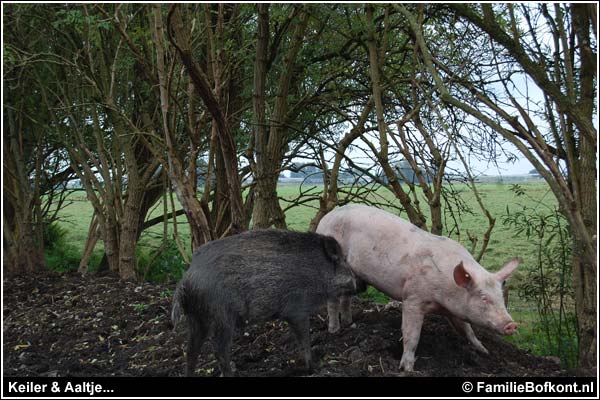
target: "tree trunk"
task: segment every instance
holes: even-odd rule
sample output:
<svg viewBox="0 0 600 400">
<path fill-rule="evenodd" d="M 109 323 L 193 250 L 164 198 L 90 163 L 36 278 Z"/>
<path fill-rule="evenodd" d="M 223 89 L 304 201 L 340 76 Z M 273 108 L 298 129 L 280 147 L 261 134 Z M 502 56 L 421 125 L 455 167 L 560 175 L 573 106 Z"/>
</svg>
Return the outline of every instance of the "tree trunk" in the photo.
<svg viewBox="0 0 600 400">
<path fill-rule="evenodd" d="M 5 197 L 4 201 L 3 252 L 3 270 L 5 274 L 10 275 L 23 274 L 32 275 L 44 269 L 45 265 L 43 241 L 40 228 L 37 223 L 30 220 L 27 216 L 16 216 L 14 212 L 14 207 Z"/>
<path fill-rule="evenodd" d="M 216 151 L 214 155 L 214 161 L 215 183 L 213 199 L 213 206 L 211 215 L 212 225 L 215 234 L 215 238 L 226 236 L 231 233 L 229 229 L 231 225 L 231 219 L 230 204 L 228 188 L 228 180 L 226 172 L 225 163 L 221 152 Z M 213 131 L 217 129 L 214 127 Z"/>
<path fill-rule="evenodd" d="M 143 188 L 139 188 L 130 183 L 129 188 L 125 202 L 123 215 L 120 224 L 119 251 L 119 274 L 121 278 L 127 280 L 136 278 L 136 257 L 135 252 L 140 234 L 139 229 L 139 222 L 143 197 Z"/>
<path fill-rule="evenodd" d="M 173 184 L 176 195 L 184 210 L 190 227 L 190 231 L 192 238 L 192 251 L 196 250 L 202 245 L 212 239 L 210 229 L 205 215 L 200 203 L 195 193 L 190 186 L 186 184 L 186 180 L 175 174 L 169 170 L 170 179 Z"/>
<path fill-rule="evenodd" d="M 279 202 L 277 191 L 277 183 L 278 179 L 277 175 L 274 176 L 264 172 L 258 174 L 255 186 L 253 216 L 253 229 L 268 228 L 272 226 L 282 229 L 286 229 L 287 225 L 285 220 L 285 216 Z M 275 171 L 280 166 L 269 168 Z"/>
<path fill-rule="evenodd" d="M 292 40 L 283 60 L 283 69 L 279 77 L 276 97 L 271 120 L 270 129 L 266 129 L 264 119 L 265 84 L 267 68 L 268 24 L 268 12 L 259 8 L 259 22 L 257 40 L 256 63 L 254 74 L 254 90 L 255 132 L 256 161 L 253 224 L 254 228 L 267 228 L 273 225 L 278 228 L 286 228 L 285 215 L 279 203 L 277 192 L 277 184 L 284 151 L 282 136 L 288 105 L 288 97 L 297 56 L 302 44 L 308 22 L 309 14 L 300 10 L 301 16 L 295 27 Z"/>
<path fill-rule="evenodd" d="M 154 5 L 154 24 L 157 55 L 157 70 L 159 81 L 160 100 L 163 132 L 167 149 L 167 157 L 168 161 L 167 168 L 169 179 L 186 215 L 190 228 L 192 239 L 192 251 L 196 250 L 203 244 L 211 240 L 212 236 L 208 221 L 201 204 L 196 195 L 196 185 L 194 181 L 190 181 L 190 176 L 186 174 L 181 162 L 178 157 L 178 151 L 171 137 L 171 129 L 169 125 L 170 120 L 168 111 L 170 103 L 167 88 L 167 75 L 165 65 L 165 49 L 161 10 L 159 5 Z M 177 11 L 177 25 L 180 31 L 179 35 L 184 35 L 179 8 L 173 6 L 170 12 Z M 212 179 L 208 175 L 207 180 Z M 186 44 L 187 40 L 182 40 Z"/>
<path fill-rule="evenodd" d="M 35 195 L 28 179 L 24 172 L 26 168 L 23 162 L 23 156 L 16 140 L 5 140 L 3 148 L 3 218 L 3 271 L 8 274 L 33 274 L 45 268 L 42 222 L 37 219 L 39 206 L 35 204 Z"/>
<path fill-rule="evenodd" d="M 559 26 L 544 31 L 544 35 L 552 34 L 556 43 L 561 43 L 560 52 L 564 55 L 564 59 L 557 58 L 553 67 L 557 74 L 555 80 L 545 64 L 539 64 L 537 60 L 551 57 L 540 48 L 532 59 L 529 54 L 530 47 L 515 39 L 505 32 L 496 20 L 491 4 L 483 5 L 483 17 L 472 6 L 451 4 L 456 13 L 478 26 L 505 49 L 520 65 L 525 73 L 535 81 L 546 97 L 545 118 L 550 121 L 560 120 L 560 128 L 555 128 L 554 142 L 547 140 L 534 123 L 526 110 L 511 96 L 511 101 L 524 121 L 525 125 L 469 82 L 461 80 L 460 84 L 515 130 L 510 131 L 477 109 L 452 96 L 434 67 L 432 55 L 426 45 L 421 30 L 404 6 L 395 6 L 407 17 L 426 65 L 440 91 L 442 100 L 459 108 L 485 123 L 515 145 L 545 179 L 555 196 L 568 222 L 572 237 L 572 267 L 578 325 L 579 353 L 580 366 L 591 367 L 596 365 L 597 261 L 597 213 L 597 168 L 597 133 L 593 123 L 596 94 L 594 79 L 597 63 L 590 46 L 590 21 L 596 20 L 590 15 L 595 9 L 583 5 L 571 4 L 572 21 L 567 21 L 561 5 L 556 4 L 557 16 L 551 23 Z M 578 53 L 580 60 L 580 71 L 574 72 L 574 60 L 566 58 Z M 563 26 L 568 22 L 576 35 L 568 38 Z M 566 177 L 558 162 L 566 163 L 567 171 Z M 579 48 L 568 48 L 569 43 Z M 449 68 L 442 67 L 447 73 Z"/>
<path fill-rule="evenodd" d="M 266 99 L 265 88 L 267 73 L 267 64 L 269 37 L 269 4 L 257 4 L 258 20 L 256 47 L 256 53 L 254 67 L 253 102 L 253 128 L 255 152 L 256 161 L 255 165 L 254 196 L 253 214 L 252 216 L 254 228 L 265 228 L 271 226 L 271 210 L 268 206 L 271 202 L 268 198 L 270 193 L 273 189 L 265 179 L 265 171 L 266 163 L 264 159 L 267 157 L 266 150 L 266 145 L 268 141 L 268 130 L 266 125 L 265 106 Z"/>
<path fill-rule="evenodd" d="M 375 34 L 375 24 L 372 5 L 366 6 L 367 26 L 367 46 L 369 61 L 369 70 L 371 78 L 372 88 L 372 94 L 375 106 L 381 151 L 371 148 L 376 155 L 389 182 L 390 187 L 404 208 L 411 223 L 421 228 L 426 230 L 426 226 L 425 219 L 421 212 L 414 206 L 410 197 L 404 192 L 396 175 L 396 173 L 390 165 L 388 157 L 388 144 L 387 135 L 388 127 L 384 117 L 384 108 L 382 98 L 382 91 L 379 67 L 380 63 Z"/>
<path fill-rule="evenodd" d="M 189 33 L 184 27 L 181 12 L 181 5 L 174 5 L 170 8 L 168 23 L 171 43 L 175 46 L 182 62 L 185 66 L 197 92 L 202 99 L 216 126 L 227 177 L 231 217 L 231 224 L 230 233 L 236 233 L 246 229 L 240 179 L 238 173 L 238 168 L 236 146 L 232 132 L 227 122 L 223 109 L 210 86 L 207 76 L 199 67 L 192 55 Z"/>
<path fill-rule="evenodd" d="M 96 245 L 100 235 L 99 228 L 99 220 L 95 212 L 94 213 L 91 220 L 85 247 L 79 264 L 78 271 L 80 273 L 87 273 L 89 266 L 89 261 Z"/>
<path fill-rule="evenodd" d="M 578 208 L 589 237 L 594 242 L 591 250 L 586 238 L 582 238 L 577 231 L 573 231 L 573 269 L 577 316 L 579 332 L 579 344 L 580 366 L 590 368 L 596 365 L 597 355 L 596 333 L 597 329 L 596 323 L 597 307 L 597 254 L 596 241 L 592 239 L 597 236 L 596 226 L 597 218 L 597 201 L 596 191 L 597 187 L 596 152 L 596 144 L 586 137 L 582 135 L 580 148 L 581 172 L 575 179 L 579 179 L 579 192 L 575 196 L 578 202 Z"/>
<path fill-rule="evenodd" d="M 574 285 L 576 296 L 576 306 L 579 334 L 579 350 L 580 366 L 590 368 L 596 366 L 597 354 L 597 327 L 596 323 L 597 309 L 597 254 L 596 241 L 592 240 L 592 246 L 586 245 L 586 239 L 575 233 L 573 240 L 573 263 Z M 596 226 L 597 220 L 597 171 L 596 167 L 597 159 L 597 144 L 591 135 L 581 133 L 580 138 L 579 158 L 580 162 L 579 174 L 573 178 L 578 180 L 578 184 L 574 186 L 578 191 L 575 195 L 588 238 L 594 238 L 597 234 Z M 585 116 L 588 121 L 592 121 L 594 117 L 594 104 L 596 97 L 594 78 L 597 68 L 597 61 L 590 46 L 590 21 L 595 19 L 590 12 L 594 10 L 583 4 L 572 4 L 573 19 L 581 61 L 581 98 L 580 102 L 581 114 Z"/>
<path fill-rule="evenodd" d="M 596 280 L 597 265 L 585 261 L 585 257 L 578 256 L 583 250 L 579 240 L 574 237 L 573 250 L 574 253 L 572 262 L 578 330 L 579 342 L 579 362 L 582 367 L 589 368 L 596 366 L 597 352 L 596 332 L 597 330 L 596 322 L 597 310 L 597 294 Z"/>
<path fill-rule="evenodd" d="M 341 140 L 336 150 L 336 154 L 332 168 L 328 185 L 326 180 L 322 198 L 319 199 L 320 206 L 317 212 L 310 222 L 309 227 L 309 232 L 315 232 L 321 219 L 338 205 L 338 179 L 341 163 L 347 149 L 352 143 L 355 140 L 363 134 L 366 121 L 373 107 L 373 102 L 371 98 L 366 104 L 356 125 Z M 324 178 L 326 179 L 326 171 L 324 171 Z"/>
<path fill-rule="evenodd" d="M 108 270 L 112 272 L 118 273 L 119 269 L 119 246 L 118 231 L 119 231 L 117 223 L 113 215 L 109 215 L 106 219 L 102 227 L 103 240 Z"/>
</svg>

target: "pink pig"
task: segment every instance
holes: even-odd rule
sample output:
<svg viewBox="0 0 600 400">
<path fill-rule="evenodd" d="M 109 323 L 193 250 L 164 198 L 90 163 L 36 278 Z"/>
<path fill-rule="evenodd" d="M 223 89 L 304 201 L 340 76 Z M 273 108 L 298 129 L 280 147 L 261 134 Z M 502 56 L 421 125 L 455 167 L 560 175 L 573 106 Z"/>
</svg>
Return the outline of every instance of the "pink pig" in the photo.
<svg viewBox="0 0 600 400">
<path fill-rule="evenodd" d="M 445 315 L 457 331 L 468 339 L 475 349 L 487 355 L 487 350 L 474 334 L 471 323 L 487 327 L 503 335 L 516 334 L 517 325 L 508 313 L 503 300 L 502 285 L 507 278 L 521 262 L 517 257 L 505 264 L 500 271 L 491 274 L 478 264 L 467 250 L 454 240 L 429 233 L 394 215 L 379 209 L 362 205 L 347 205 L 333 211 L 323 218 L 317 228 L 318 233 L 335 237 L 339 243 L 351 268 L 358 277 L 394 299 L 402 300 L 402 332 L 404 349 L 400 367 L 406 371 L 413 371 L 415 356 L 425 313 L 436 313 Z M 342 323 L 349 325 L 352 321 L 349 297 L 341 297 L 338 301 L 328 302 L 329 331 L 333 333 L 340 329 L 340 312 Z"/>
</svg>

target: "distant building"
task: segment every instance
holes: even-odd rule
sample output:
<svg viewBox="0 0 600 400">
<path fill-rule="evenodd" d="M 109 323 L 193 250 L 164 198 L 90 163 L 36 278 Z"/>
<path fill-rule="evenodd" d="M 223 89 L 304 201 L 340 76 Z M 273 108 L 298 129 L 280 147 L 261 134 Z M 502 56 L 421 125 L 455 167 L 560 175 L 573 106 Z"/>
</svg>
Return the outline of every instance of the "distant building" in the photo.
<svg viewBox="0 0 600 400">
<path fill-rule="evenodd" d="M 400 183 L 405 182 L 409 182 L 413 184 L 420 184 L 419 179 L 417 173 L 413 169 L 410 164 L 407 160 L 402 160 L 392 166 L 392 167 L 396 173 L 396 177 Z M 427 169 L 421 167 L 419 170 L 422 175 L 425 179 L 428 184 L 432 182 L 434 177 L 425 170 Z M 382 170 L 380 173 L 380 179 L 387 184 L 388 182 L 388 178 Z"/>
<path fill-rule="evenodd" d="M 541 175 L 537 174 L 526 174 L 504 175 L 483 175 L 476 178 L 475 181 L 478 183 L 507 183 L 528 182 L 532 182 L 541 180 Z"/>
<path fill-rule="evenodd" d="M 530 170 L 528 174 L 532 176 L 540 177 L 541 179 L 541 174 L 536 170 L 538 169 L 533 169 L 531 170 Z"/>
<path fill-rule="evenodd" d="M 315 165 L 306 164 L 302 165 L 292 165 L 292 170 L 290 173 L 290 177 L 286 177 L 280 176 L 279 181 L 289 183 L 295 182 L 316 185 L 323 184 L 323 171 Z M 358 178 L 362 175 L 360 173 L 354 174 L 347 171 L 341 171 L 338 176 L 338 184 L 348 185 L 353 183 L 358 179 L 364 180 L 364 178 Z"/>
</svg>

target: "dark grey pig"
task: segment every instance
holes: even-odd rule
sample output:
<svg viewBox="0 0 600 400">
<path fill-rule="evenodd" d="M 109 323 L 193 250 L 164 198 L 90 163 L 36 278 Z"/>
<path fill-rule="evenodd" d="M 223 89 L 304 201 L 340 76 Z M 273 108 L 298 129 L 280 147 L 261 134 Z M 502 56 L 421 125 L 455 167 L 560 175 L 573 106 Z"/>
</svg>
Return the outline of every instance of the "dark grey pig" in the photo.
<svg viewBox="0 0 600 400">
<path fill-rule="evenodd" d="M 200 248 L 194 253 L 191 265 L 178 285 L 174 295 L 172 318 L 174 326 L 183 312 L 187 318 L 189 329 L 187 353 L 187 375 L 193 375 L 200 348 L 207 336 L 213 336 L 214 347 L 222 375 L 231 377 L 230 346 L 234 329 L 249 321 L 255 322 L 279 318 L 288 322 L 301 345 L 307 369 L 314 368 L 311 356 L 309 332 L 309 317 L 320 305 L 341 295 L 354 293 L 356 286 L 356 281 L 347 265 L 339 244 L 334 238 L 313 233 L 304 233 L 272 229 L 252 231 L 210 242 Z"/>
</svg>

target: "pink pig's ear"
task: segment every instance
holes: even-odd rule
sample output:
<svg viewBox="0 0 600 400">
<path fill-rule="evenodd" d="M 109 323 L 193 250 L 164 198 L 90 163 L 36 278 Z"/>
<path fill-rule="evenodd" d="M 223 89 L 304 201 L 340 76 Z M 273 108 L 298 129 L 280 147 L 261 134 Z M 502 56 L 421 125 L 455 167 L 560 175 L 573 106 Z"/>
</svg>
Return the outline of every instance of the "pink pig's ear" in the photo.
<svg viewBox="0 0 600 400">
<path fill-rule="evenodd" d="M 467 288 L 469 287 L 472 281 L 471 274 L 468 273 L 465 269 L 462 261 L 454 268 L 454 272 L 453 274 L 454 280 L 457 285 L 462 287 Z"/>
<path fill-rule="evenodd" d="M 517 268 L 521 261 L 521 259 L 517 257 L 511 260 L 504 265 L 500 271 L 496 272 L 496 278 L 501 282 L 505 281 L 514 271 Z"/>
</svg>

